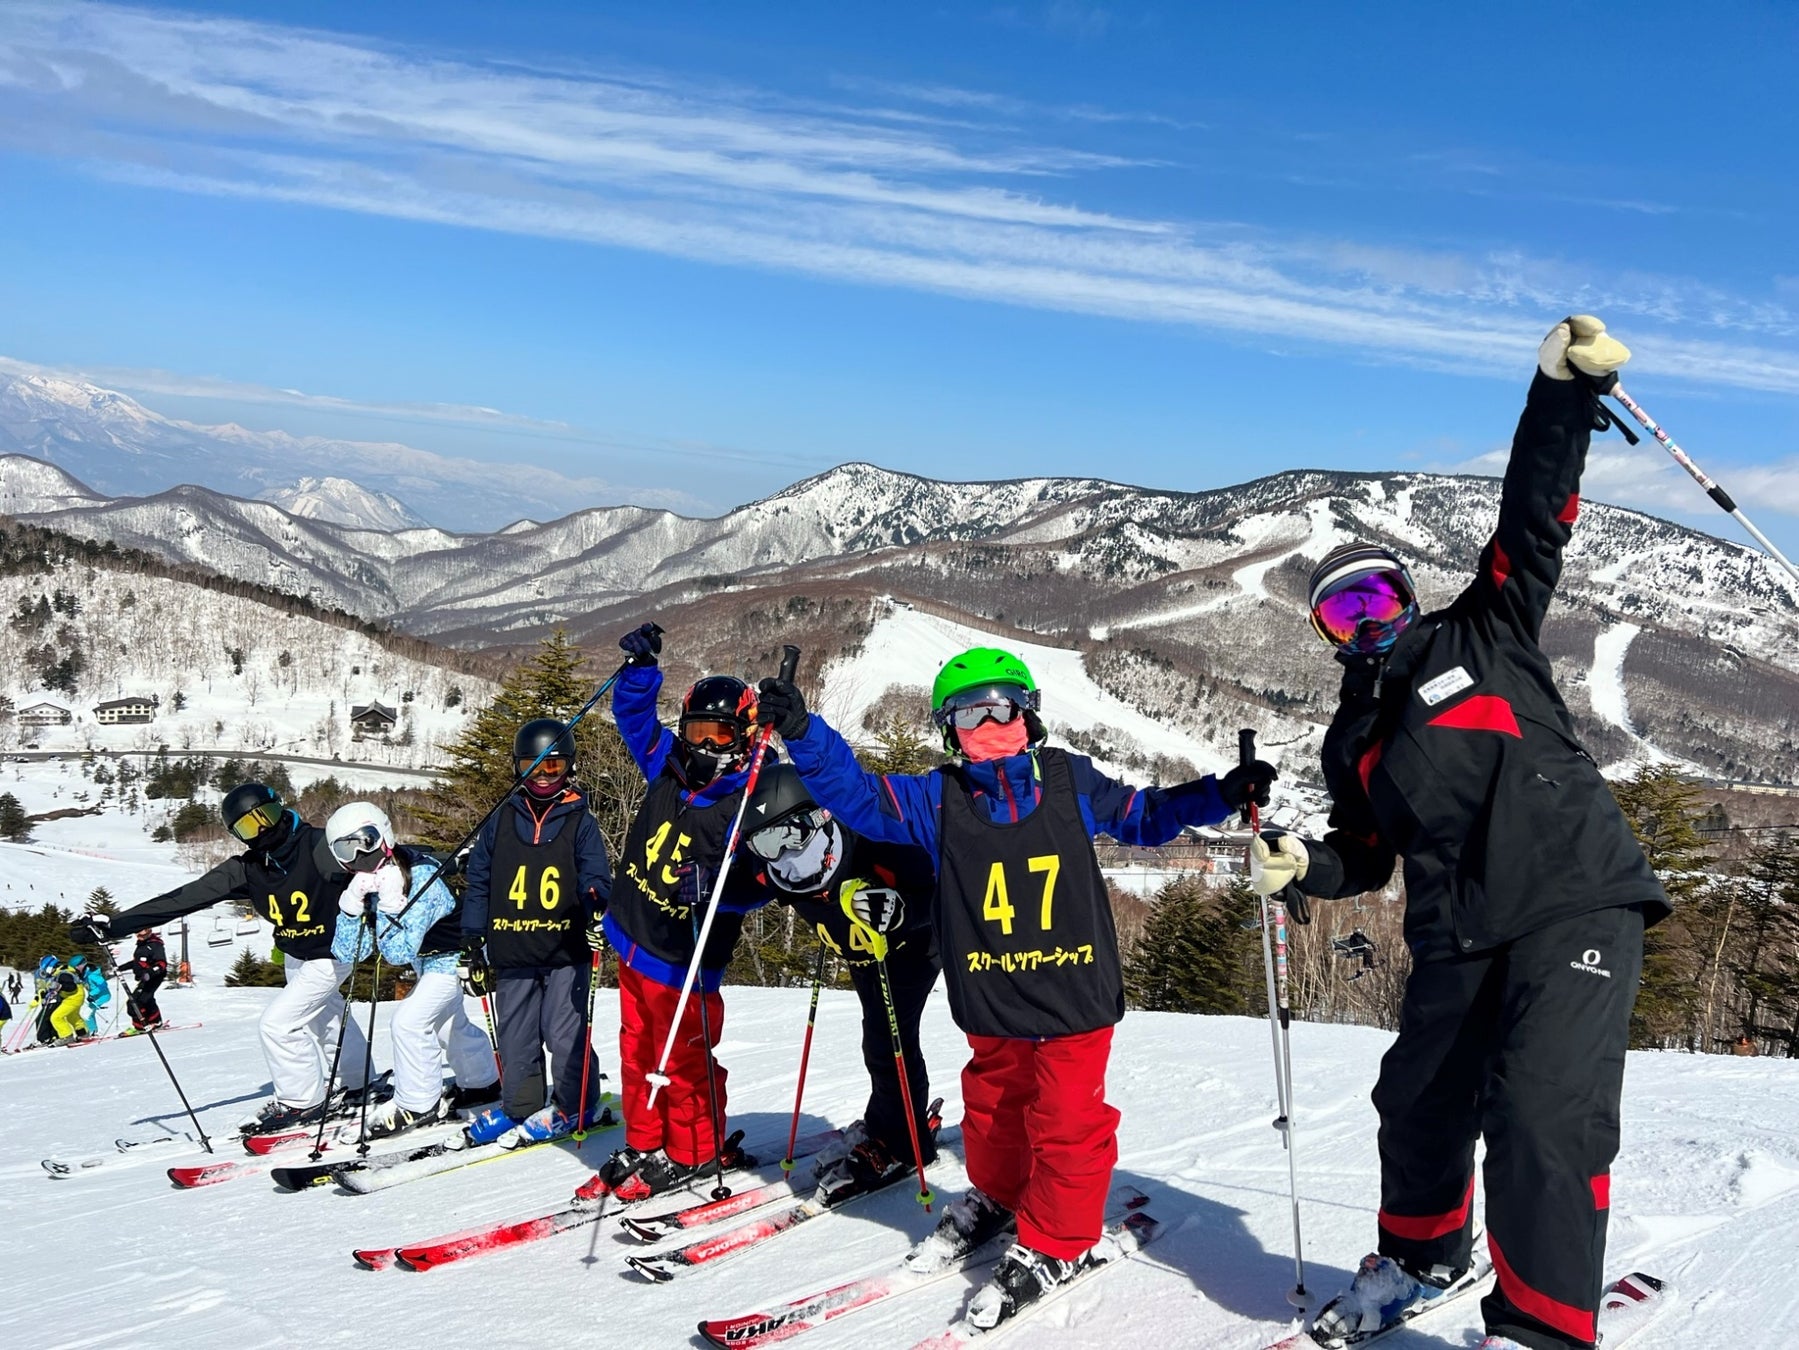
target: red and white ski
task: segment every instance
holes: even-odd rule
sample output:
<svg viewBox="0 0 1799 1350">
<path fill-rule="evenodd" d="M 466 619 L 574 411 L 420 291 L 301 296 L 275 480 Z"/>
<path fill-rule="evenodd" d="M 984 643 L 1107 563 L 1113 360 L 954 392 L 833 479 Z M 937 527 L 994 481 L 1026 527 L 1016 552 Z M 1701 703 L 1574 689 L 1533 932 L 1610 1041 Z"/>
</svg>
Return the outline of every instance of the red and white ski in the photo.
<svg viewBox="0 0 1799 1350">
<path fill-rule="evenodd" d="M 997 1261 L 1012 1239 L 1009 1233 L 995 1239 L 960 1258 L 926 1274 L 915 1271 L 903 1263 L 769 1308 L 729 1318 L 703 1320 L 698 1326 L 699 1335 L 722 1350 L 744 1350 L 785 1341 L 861 1309 L 924 1288 Z M 1108 1216 L 1132 1213 L 1148 1204 L 1148 1197 L 1133 1187 L 1121 1186 L 1114 1189 L 1108 1200 Z"/>
<path fill-rule="evenodd" d="M 609 1212 L 608 1202 L 615 1206 L 630 1203 L 613 1196 L 603 1196 L 595 1200 L 574 1203 L 553 1212 L 516 1221 L 480 1226 L 418 1243 L 386 1248 L 357 1249 L 351 1253 L 354 1261 L 365 1269 L 387 1269 L 394 1263 L 408 1269 L 423 1270 L 541 1240 L 598 1222 Z M 828 1131 L 801 1141 L 794 1156 L 808 1156 L 838 1136 L 838 1131 Z M 754 1175 L 745 1169 L 726 1173 L 726 1178 Z M 695 1178 L 697 1185 L 711 1177 Z"/>
</svg>

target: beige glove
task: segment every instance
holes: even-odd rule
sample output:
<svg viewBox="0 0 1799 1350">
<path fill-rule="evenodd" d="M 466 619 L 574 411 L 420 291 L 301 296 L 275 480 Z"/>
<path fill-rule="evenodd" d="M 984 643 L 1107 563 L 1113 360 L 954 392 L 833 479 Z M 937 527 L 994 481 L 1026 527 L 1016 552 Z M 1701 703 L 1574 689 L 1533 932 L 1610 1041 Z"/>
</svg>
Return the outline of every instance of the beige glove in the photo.
<svg viewBox="0 0 1799 1350">
<path fill-rule="evenodd" d="M 1304 877 L 1309 866 L 1309 855 L 1302 840 L 1297 835 L 1268 831 L 1252 839 L 1249 846 L 1249 877 L 1252 890 L 1259 896 L 1274 895 Z"/>
<path fill-rule="evenodd" d="M 1600 379 L 1620 369 L 1631 358 L 1628 348 L 1607 334 L 1604 323 L 1593 315 L 1576 315 L 1565 319 L 1551 330 L 1539 347 L 1538 364 L 1544 374 L 1554 379 L 1566 381 L 1576 378 L 1577 372 Z"/>
</svg>

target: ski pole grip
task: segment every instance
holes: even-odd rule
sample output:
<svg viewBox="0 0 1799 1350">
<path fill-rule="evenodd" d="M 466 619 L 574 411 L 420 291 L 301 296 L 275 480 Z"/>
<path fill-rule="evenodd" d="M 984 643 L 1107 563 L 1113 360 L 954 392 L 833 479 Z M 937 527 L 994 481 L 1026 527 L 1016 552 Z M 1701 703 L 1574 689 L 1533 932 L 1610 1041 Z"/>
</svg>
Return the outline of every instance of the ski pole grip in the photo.
<svg viewBox="0 0 1799 1350">
<path fill-rule="evenodd" d="M 1248 765 L 1255 760 L 1255 741 L 1256 733 L 1253 728 L 1242 728 L 1238 733 L 1239 765 Z M 1253 828 L 1256 822 L 1253 804 L 1247 803 L 1242 807 L 1240 819 L 1242 823 Z"/>
<path fill-rule="evenodd" d="M 798 647 L 787 643 L 783 648 L 783 658 L 779 671 L 779 679 L 784 683 L 792 684 L 796 677 L 801 653 Z"/>
</svg>

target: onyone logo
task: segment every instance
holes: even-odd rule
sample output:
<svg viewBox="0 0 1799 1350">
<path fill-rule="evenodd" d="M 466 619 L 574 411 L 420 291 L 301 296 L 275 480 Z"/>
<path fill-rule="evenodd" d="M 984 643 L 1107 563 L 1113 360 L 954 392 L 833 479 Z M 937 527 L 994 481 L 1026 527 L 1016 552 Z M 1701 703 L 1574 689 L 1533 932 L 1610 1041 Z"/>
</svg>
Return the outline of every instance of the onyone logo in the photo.
<svg viewBox="0 0 1799 1350">
<path fill-rule="evenodd" d="M 1602 968 L 1599 964 L 1602 959 L 1602 952 L 1598 949 L 1588 949 L 1582 953 L 1580 960 L 1570 962 L 1571 968 L 1607 978 L 1611 978 L 1611 972 L 1607 969 Z"/>
</svg>

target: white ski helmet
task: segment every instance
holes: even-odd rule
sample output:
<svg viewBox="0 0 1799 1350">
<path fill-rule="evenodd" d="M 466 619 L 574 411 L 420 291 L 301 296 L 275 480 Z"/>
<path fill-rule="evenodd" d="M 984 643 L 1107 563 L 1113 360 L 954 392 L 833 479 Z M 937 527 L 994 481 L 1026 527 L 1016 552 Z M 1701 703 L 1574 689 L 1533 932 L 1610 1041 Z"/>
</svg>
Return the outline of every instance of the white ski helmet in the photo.
<svg viewBox="0 0 1799 1350">
<path fill-rule="evenodd" d="M 395 840 L 393 828 L 386 813 L 369 801 L 354 801 L 339 807 L 326 822 L 326 834 L 333 856 L 347 869 L 354 872 L 373 872 L 391 858 Z"/>
</svg>

